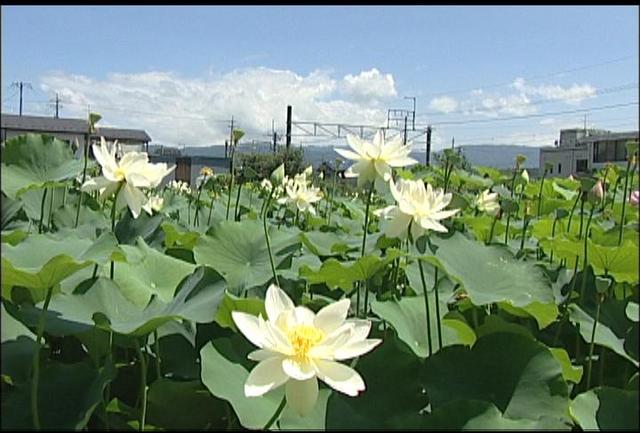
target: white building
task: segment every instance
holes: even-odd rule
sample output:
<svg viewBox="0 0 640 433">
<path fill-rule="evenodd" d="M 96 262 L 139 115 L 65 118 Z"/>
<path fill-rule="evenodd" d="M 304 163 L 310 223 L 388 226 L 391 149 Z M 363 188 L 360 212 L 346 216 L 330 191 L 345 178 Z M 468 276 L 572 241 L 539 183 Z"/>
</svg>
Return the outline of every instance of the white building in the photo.
<svg viewBox="0 0 640 433">
<path fill-rule="evenodd" d="M 574 174 L 581 174 L 588 173 L 603 167 L 608 163 L 614 163 L 620 165 L 626 164 L 626 142 L 631 141 L 638 142 L 639 131 L 613 132 L 607 130 L 587 129 L 567 129 L 560 132 L 560 140 L 556 142 L 555 147 L 544 147 L 540 149 L 540 166 L 541 173 L 547 162 L 552 166 L 549 174 L 564 177 Z"/>
</svg>

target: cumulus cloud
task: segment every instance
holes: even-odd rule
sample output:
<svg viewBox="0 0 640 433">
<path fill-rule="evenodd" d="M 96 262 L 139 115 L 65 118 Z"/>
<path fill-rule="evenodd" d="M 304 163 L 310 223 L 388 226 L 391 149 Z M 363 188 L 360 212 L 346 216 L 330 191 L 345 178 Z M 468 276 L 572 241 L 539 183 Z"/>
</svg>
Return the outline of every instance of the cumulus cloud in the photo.
<svg viewBox="0 0 640 433">
<path fill-rule="evenodd" d="M 267 140 L 266 135 L 271 129 L 271 120 L 275 120 L 277 130 L 283 133 L 287 105 L 292 105 L 294 120 L 310 120 L 381 125 L 386 124 L 386 109 L 380 104 L 383 100 L 397 95 L 392 74 L 383 74 L 375 68 L 339 79 L 333 78 L 329 72 L 317 70 L 303 76 L 292 71 L 257 67 L 234 70 L 225 74 L 209 74 L 203 78 L 187 78 L 171 72 L 160 71 L 128 74 L 112 73 L 101 79 L 60 72 L 51 72 L 41 76 L 41 90 L 53 97 L 57 91 L 63 101 L 65 117 L 86 117 L 87 105 L 104 116 L 101 125 L 145 129 L 156 143 L 172 145 L 202 146 L 223 144 L 229 133 L 228 120 L 234 115 L 235 124 L 246 132 L 246 139 Z"/>
<path fill-rule="evenodd" d="M 456 110 L 459 104 L 458 104 L 457 100 L 452 97 L 445 96 L 435 98 L 430 101 L 430 107 L 435 110 L 444 113 L 449 113 Z"/>
<path fill-rule="evenodd" d="M 342 85 L 343 91 L 346 95 L 358 100 L 371 101 L 377 101 L 381 99 L 389 98 L 397 96 L 394 80 L 392 74 L 382 74 L 377 68 L 372 68 L 371 70 L 363 71 L 356 75 L 349 74 L 344 77 Z"/>
</svg>

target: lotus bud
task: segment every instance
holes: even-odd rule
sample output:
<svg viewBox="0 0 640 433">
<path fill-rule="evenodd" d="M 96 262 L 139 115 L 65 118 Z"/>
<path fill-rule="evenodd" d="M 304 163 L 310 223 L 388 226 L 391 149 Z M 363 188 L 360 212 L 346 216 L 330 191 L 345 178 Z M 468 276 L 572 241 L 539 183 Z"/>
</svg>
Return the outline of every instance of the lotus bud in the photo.
<svg viewBox="0 0 640 433">
<path fill-rule="evenodd" d="M 629 203 L 633 206 L 638 207 L 640 200 L 640 191 L 638 190 L 631 192 L 629 199 Z"/>
<path fill-rule="evenodd" d="M 527 182 L 525 183 L 529 183 L 530 180 L 529 175 L 526 169 L 522 171 L 522 178 Z"/>
</svg>

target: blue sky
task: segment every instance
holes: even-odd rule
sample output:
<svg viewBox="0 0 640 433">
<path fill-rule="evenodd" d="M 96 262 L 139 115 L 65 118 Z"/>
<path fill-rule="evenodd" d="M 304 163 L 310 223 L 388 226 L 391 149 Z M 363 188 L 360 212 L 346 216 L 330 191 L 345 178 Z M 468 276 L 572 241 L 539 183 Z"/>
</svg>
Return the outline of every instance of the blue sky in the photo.
<svg viewBox="0 0 640 433">
<path fill-rule="evenodd" d="M 283 130 L 286 104 L 294 105 L 294 119 L 365 124 L 386 124 L 387 108 L 411 108 L 411 101 L 402 97 L 416 95 L 418 128 L 433 124 L 436 147 L 446 145 L 454 136 L 459 144 L 505 143 L 533 145 L 551 144 L 560 127 L 581 126 L 586 113 L 589 125 L 620 130 L 637 129 L 638 105 L 604 109 L 597 108 L 638 101 L 638 7 L 470 7 L 398 6 L 311 7 L 307 6 L 80 7 L 2 6 L 2 111 L 17 111 L 18 98 L 10 83 L 21 80 L 32 83 L 33 91 L 24 91 L 25 114 L 53 113 L 47 102 L 57 91 L 63 100 L 62 116 L 85 116 L 88 106 L 102 114 L 105 124 L 146 129 L 155 141 L 176 145 L 220 144 L 229 130 L 225 120 L 233 116 L 252 139 L 264 139 L 274 119 L 277 130 Z M 498 120 L 514 116 L 533 116 L 518 120 Z M 317 143 L 334 143 L 313 138 Z"/>
</svg>

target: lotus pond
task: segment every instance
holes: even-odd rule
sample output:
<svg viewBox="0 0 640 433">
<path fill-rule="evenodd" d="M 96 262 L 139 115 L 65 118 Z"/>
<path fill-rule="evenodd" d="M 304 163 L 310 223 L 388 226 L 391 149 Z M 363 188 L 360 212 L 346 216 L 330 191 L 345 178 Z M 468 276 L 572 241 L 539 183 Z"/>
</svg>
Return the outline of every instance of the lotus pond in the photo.
<svg viewBox="0 0 640 433">
<path fill-rule="evenodd" d="M 166 181 L 173 168 L 149 163 L 144 153 L 118 154 L 107 144 L 92 147 L 95 159 L 75 158 L 70 144 L 50 137 L 30 134 L 2 142 L 2 417 L 2 429 L 124 430 L 351 429 L 639 429 L 639 260 L 637 143 L 628 143 L 625 165 L 609 165 L 587 176 L 529 178 L 519 157 L 511 171 L 465 166 L 457 153 L 446 150 L 436 166 L 417 165 L 397 141 L 385 142 L 379 134 L 371 142 L 349 137 L 350 148 L 336 153 L 351 180 L 311 170 L 293 174 L 281 165 L 266 179 L 233 178 L 204 169 L 195 186 Z"/>
</svg>

